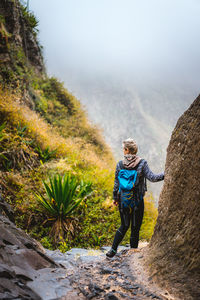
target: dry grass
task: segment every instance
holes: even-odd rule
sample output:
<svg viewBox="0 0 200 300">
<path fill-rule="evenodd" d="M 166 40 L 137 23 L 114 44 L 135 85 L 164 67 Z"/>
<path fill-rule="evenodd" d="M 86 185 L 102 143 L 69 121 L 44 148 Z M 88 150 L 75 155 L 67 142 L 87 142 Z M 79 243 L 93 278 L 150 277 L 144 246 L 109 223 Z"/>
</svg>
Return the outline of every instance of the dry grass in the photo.
<svg viewBox="0 0 200 300">
<path fill-rule="evenodd" d="M 86 144 L 84 139 L 79 138 L 75 139 L 71 137 L 66 138 L 62 137 L 54 127 L 49 124 L 37 113 L 33 111 L 26 106 L 20 104 L 19 96 L 0 89 L 0 109 L 3 119 L 10 123 L 14 126 L 17 126 L 20 122 L 23 126 L 27 125 L 28 133 L 36 142 L 43 150 L 48 147 L 49 147 L 51 151 L 56 150 L 57 157 L 67 158 L 69 164 L 74 162 L 75 166 L 78 164 L 83 167 L 96 167 L 100 170 L 107 168 L 111 169 L 114 165 L 114 161 L 111 155 L 99 156 L 94 150 L 94 146 L 91 144 Z"/>
</svg>

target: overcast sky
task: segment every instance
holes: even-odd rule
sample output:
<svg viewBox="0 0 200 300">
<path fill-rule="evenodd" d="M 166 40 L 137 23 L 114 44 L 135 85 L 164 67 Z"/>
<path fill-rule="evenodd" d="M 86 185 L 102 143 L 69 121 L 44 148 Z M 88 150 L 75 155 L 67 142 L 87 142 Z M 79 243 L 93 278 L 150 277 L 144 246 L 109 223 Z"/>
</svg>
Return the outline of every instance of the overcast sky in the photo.
<svg viewBox="0 0 200 300">
<path fill-rule="evenodd" d="M 133 77 L 145 82 L 154 81 L 173 82 L 196 89 L 200 86 L 200 0 L 194 0 L 70 0 L 30 0 L 30 8 L 36 15 L 39 20 L 40 41 L 44 48 L 44 54 L 48 72 L 57 76 L 62 80 L 70 77 L 93 76 L 105 74 Z"/>
</svg>

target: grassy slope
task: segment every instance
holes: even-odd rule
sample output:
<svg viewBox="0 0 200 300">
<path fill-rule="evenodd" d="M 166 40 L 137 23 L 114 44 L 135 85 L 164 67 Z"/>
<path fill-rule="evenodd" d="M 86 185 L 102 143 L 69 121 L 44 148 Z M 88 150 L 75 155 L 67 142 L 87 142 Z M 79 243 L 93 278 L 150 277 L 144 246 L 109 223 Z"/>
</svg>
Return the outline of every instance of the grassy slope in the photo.
<svg viewBox="0 0 200 300">
<path fill-rule="evenodd" d="M 89 125 L 85 114 L 82 110 L 78 101 L 71 95 L 54 79 L 46 79 L 37 84 L 37 108 L 38 112 L 31 110 L 27 107 L 18 103 L 19 95 L 0 89 L 0 107 L 1 121 L 6 123 L 0 150 L 5 155 L 0 157 L 1 175 L 1 184 L 3 188 L 3 193 L 6 198 L 14 207 L 18 226 L 28 231 L 31 235 L 39 240 L 47 247 L 52 247 L 51 240 L 48 236 L 50 224 L 41 225 L 46 219 L 45 212 L 39 207 L 34 195 L 36 191 L 44 192 L 42 181 L 52 174 L 59 173 L 71 172 L 79 178 L 93 182 L 94 195 L 76 211 L 76 215 L 79 220 L 79 226 L 73 238 L 69 235 L 64 242 L 59 246 L 63 251 L 72 247 L 91 247 L 111 243 L 115 229 L 120 224 L 117 210 L 112 208 L 112 192 L 115 162 L 109 149 L 102 139 L 101 135 L 97 129 Z M 143 227 L 141 231 L 141 238 L 147 238 L 151 236 L 156 216 L 156 211 L 150 198 L 146 203 L 146 210 Z M 70 105 L 74 107 L 74 113 L 67 112 L 68 106 L 59 102 L 56 98 L 56 93 L 50 96 L 44 92 L 43 85 L 52 85 L 52 82 L 57 84 L 69 101 Z M 43 150 L 49 147 L 49 151 L 56 149 L 56 157 L 42 162 L 43 157 L 38 152 L 38 148 Z M 128 236 L 124 242 L 128 242 Z M 24 125 L 26 129 L 23 131 Z"/>
<path fill-rule="evenodd" d="M 4 197 L 14 207 L 17 225 L 27 231 L 47 247 L 52 248 L 52 242 L 49 236 L 51 224 L 43 224 L 47 217 L 45 212 L 38 204 L 34 195 L 36 191 L 44 193 L 42 180 L 55 173 L 63 174 L 67 172 L 73 173 L 78 178 L 87 181 L 92 181 L 94 194 L 83 203 L 76 212 L 76 216 L 79 220 L 79 225 L 76 229 L 73 238 L 69 234 L 59 246 L 63 251 L 72 247 L 94 247 L 111 243 L 116 229 L 120 221 L 117 209 L 112 208 L 112 192 L 114 177 L 115 162 L 110 149 L 105 143 L 99 130 L 88 122 L 87 116 L 77 99 L 66 90 L 61 83 L 54 78 L 49 78 L 44 74 L 36 74 L 33 66 L 28 62 L 22 49 L 11 43 L 7 45 L 12 64 L 2 66 L 0 72 L 0 125 L 4 123 L 5 127 L 0 138 L 0 183 Z M 141 234 L 141 238 L 149 239 L 152 234 L 157 212 L 150 196 L 146 201 L 146 210 Z M 26 13 L 27 22 L 33 17 Z M 25 103 L 32 103 L 33 109 L 29 108 Z M 28 95 L 28 100 L 24 101 L 24 94 Z M 128 243 L 128 234 L 123 243 Z M 52 151 L 56 151 L 54 156 L 50 156 Z M 45 151 L 49 156 L 45 156 Z"/>
</svg>

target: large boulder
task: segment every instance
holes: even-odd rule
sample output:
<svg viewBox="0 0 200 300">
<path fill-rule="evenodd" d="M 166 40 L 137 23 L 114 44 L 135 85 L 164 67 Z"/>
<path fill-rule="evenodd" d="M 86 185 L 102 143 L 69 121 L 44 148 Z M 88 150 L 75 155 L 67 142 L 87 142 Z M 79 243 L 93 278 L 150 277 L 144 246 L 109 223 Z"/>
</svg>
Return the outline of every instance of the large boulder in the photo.
<svg viewBox="0 0 200 300">
<path fill-rule="evenodd" d="M 174 130 L 167 150 L 167 154 L 164 185 L 159 200 L 158 217 L 157 222 L 150 245 L 149 258 L 148 262 L 153 276 L 154 274 L 161 282 L 163 279 L 176 287 L 182 299 L 200 299 L 200 198 L 200 119 L 200 95 L 180 118 Z"/>
</svg>

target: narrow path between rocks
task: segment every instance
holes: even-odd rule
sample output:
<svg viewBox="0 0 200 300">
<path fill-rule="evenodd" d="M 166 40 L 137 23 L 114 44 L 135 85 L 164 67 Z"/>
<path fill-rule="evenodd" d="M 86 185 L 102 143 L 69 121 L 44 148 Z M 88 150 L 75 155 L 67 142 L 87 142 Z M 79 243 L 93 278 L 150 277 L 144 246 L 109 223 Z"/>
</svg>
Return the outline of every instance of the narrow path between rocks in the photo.
<svg viewBox="0 0 200 300">
<path fill-rule="evenodd" d="M 172 296 L 166 291 L 161 290 L 156 284 L 152 282 L 151 277 L 149 277 L 143 266 L 143 251 L 145 248 L 146 244 L 140 244 L 140 248 L 137 250 L 130 250 L 125 247 L 120 247 L 122 250 L 117 253 L 112 259 L 105 257 L 105 253 L 108 247 L 102 248 L 104 252 L 100 251 L 98 256 L 98 251 L 91 250 L 88 255 L 78 255 L 78 249 L 72 249 L 72 253 L 77 254 L 72 258 L 77 257 L 76 262 L 70 259 L 70 254 L 67 263 L 73 265 L 72 269 L 66 264 L 67 270 L 66 275 L 71 285 L 76 293 L 73 297 L 73 293 L 61 299 L 103 299 L 107 300 L 128 299 L 151 299 L 170 300 L 177 299 Z M 59 261 L 61 264 L 65 261 Z"/>
</svg>

